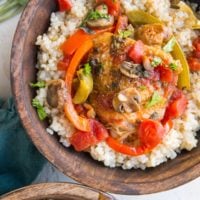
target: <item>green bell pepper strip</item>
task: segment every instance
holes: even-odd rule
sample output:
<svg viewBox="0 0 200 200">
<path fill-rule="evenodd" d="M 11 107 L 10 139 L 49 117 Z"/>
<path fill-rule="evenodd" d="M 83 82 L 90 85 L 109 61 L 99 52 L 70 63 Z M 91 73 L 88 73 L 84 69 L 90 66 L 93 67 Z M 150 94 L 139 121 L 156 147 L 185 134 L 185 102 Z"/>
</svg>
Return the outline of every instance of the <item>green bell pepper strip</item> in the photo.
<svg viewBox="0 0 200 200">
<path fill-rule="evenodd" d="M 152 15 L 148 13 L 141 10 L 134 10 L 129 12 L 128 11 L 127 15 L 129 19 L 130 22 L 134 25 L 150 24 L 157 23 L 163 24 L 163 22 L 159 20 L 159 19 Z"/>
<path fill-rule="evenodd" d="M 179 76 L 178 79 L 178 87 L 181 89 L 185 88 L 189 90 L 191 86 L 190 83 L 190 72 L 188 63 L 184 53 L 181 48 L 180 44 L 178 42 L 175 38 L 174 36 L 174 38 L 175 44 L 172 52 L 171 52 L 174 59 L 179 60 L 180 60 L 180 61 L 182 65 L 183 70 Z"/>
</svg>

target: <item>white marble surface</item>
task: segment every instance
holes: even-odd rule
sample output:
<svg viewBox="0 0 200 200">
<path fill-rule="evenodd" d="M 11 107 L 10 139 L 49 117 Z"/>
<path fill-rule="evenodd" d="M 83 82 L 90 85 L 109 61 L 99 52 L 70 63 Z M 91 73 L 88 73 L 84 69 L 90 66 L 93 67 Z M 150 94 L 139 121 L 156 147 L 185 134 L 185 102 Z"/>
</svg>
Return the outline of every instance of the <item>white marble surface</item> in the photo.
<svg viewBox="0 0 200 200">
<path fill-rule="evenodd" d="M 10 52 L 12 40 L 19 16 L 10 19 L 4 23 L 0 24 L 0 97 L 6 98 L 11 95 L 9 76 L 9 68 Z M 118 200 L 174 200 L 200 200 L 200 178 L 199 178 L 189 183 L 172 190 L 155 194 L 139 196 L 127 196 L 115 195 Z M 55 169 L 52 165 L 48 163 L 43 169 L 39 175 L 33 183 L 46 182 L 55 182 L 62 181 L 60 182 L 68 181 L 72 182 L 72 180 L 61 173 Z"/>
</svg>

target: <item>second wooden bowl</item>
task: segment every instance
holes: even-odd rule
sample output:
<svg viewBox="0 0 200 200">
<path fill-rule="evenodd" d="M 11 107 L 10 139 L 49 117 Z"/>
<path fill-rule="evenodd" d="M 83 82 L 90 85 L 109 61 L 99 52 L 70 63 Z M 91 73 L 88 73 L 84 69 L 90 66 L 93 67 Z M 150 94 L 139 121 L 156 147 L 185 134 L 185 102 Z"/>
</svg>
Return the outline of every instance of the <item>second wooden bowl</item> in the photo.
<svg viewBox="0 0 200 200">
<path fill-rule="evenodd" d="M 33 185 L 19 189 L 4 195 L 4 196 L 0 197 L 1 200 L 115 200 L 115 198 L 109 195 L 99 191 L 83 186 L 77 184 L 65 183 L 45 183 L 41 184 Z"/>
</svg>

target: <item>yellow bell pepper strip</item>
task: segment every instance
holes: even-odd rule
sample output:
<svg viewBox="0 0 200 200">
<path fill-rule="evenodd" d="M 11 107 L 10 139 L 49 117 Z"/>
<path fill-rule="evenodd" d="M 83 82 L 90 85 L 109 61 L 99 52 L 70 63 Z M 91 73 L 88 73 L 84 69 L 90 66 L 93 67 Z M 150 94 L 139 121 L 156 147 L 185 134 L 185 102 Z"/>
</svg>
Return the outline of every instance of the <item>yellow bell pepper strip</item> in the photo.
<svg viewBox="0 0 200 200">
<path fill-rule="evenodd" d="M 181 89 L 185 88 L 189 90 L 190 88 L 190 72 L 188 63 L 184 53 L 182 50 L 181 46 L 180 45 L 174 36 L 175 45 L 174 43 L 173 51 L 171 52 L 174 59 L 179 60 L 180 60 L 180 61 L 182 65 L 183 70 L 182 71 L 178 78 L 178 85 L 179 89 Z"/>
<path fill-rule="evenodd" d="M 90 122 L 89 120 L 83 117 L 79 116 L 74 107 L 72 100 L 71 92 L 72 88 L 73 79 L 75 75 L 77 69 L 82 60 L 87 53 L 91 50 L 93 46 L 93 42 L 92 39 L 88 39 L 79 47 L 73 57 L 67 70 L 65 80 L 67 92 L 66 93 L 66 102 L 64 106 L 65 113 L 67 117 L 74 126 L 79 130 L 87 132 L 91 130 Z"/>
<path fill-rule="evenodd" d="M 130 22 L 134 25 L 150 24 L 157 23 L 163 24 L 163 22 L 161 21 L 156 17 L 148 13 L 141 10 L 135 10 L 128 12 L 127 15 L 129 19 Z"/>
<path fill-rule="evenodd" d="M 93 79 L 91 71 L 91 67 L 88 63 L 86 64 L 85 64 L 83 69 L 80 69 L 77 73 L 79 81 L 79 86 L 73 99 L 73 103 L 76 104 L 80 104 L 84 103 L 87 99 L 90 93 L 92 92 L 93 88 Z"/>
</svg>

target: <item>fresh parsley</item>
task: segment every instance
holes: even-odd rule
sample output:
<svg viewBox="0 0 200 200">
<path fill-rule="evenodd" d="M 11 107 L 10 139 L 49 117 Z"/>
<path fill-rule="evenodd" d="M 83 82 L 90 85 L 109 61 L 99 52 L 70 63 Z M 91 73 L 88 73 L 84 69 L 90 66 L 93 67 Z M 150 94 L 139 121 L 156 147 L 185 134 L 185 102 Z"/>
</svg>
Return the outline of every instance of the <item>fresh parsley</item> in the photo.
<svg viewBox="0 0 200 200">
<path fill-rule="evenodd" d="M 88 63 L 84 65 L 83 73 L 86 75 L 90 75 L 92 70 L 92 68 L 89 63 Z"/>
<path fill-rule="evenodd" d="M 108 19 L 109 17 L 109 15 L 108 14 L 100 13 L 99 11 L 95 10 L 91 10 L 86 17 L 85 22 L 89 20 L 94 20 L 101 19 L 105 18 L 103 19 Z"/>
<path fill-rule="evenodd" d="M 176 41 L 175 37 L 172 37 L 168 42 L 163 48 L 164 51 L 168 53 L 173 51 L 174 47 L 176 43 Z"/>
<path fill-rule="evenodd" d="M 146 108 L 150 108 L 161 102 L 162 102 L 163 99 L 157 91 L 155 92 L 154 92 L 150 100 L 149 101 L 148 103 L 147 101 Z"/>
<path fill-rule="evenodd" d="M 158 67 L 162 62 L 162 59 L 158 57 L 154 57 L 151 63 L 151 66 L 154 68 Z"/>
<path fill-rule="evenodd" d="M 45 81 L 40 81 L 36 83 L 30 83 L 30 86 L 34 88 L 45 88 L 46 86 L 46 85 Z"/>
<path fill-rule="evenodd" d="M 172 63 L 168 66 L 170 66 L 170 70 L 171 69 L 174 71 L 176 71 L 178 67 L 175 63 Z"/>
<path fill-rule="evenodd" d="M 41 104 L 39 100 L 35 98 L 35 99 L 32 100 L 32 106 L 37 109 L 37 112 L 40 120 L 42 120 L 46 119 L 47 115 L 47 113 L 46 113 L 44 108 Z"/>
<path fill-rule="evenodd" d="M 123 31 L 119 31 L 119 36 L 122 38 L 126 38 L 130 37 L 133 33 L 133 31 L 129 30 L 121 30 Z"/>
</svg>

